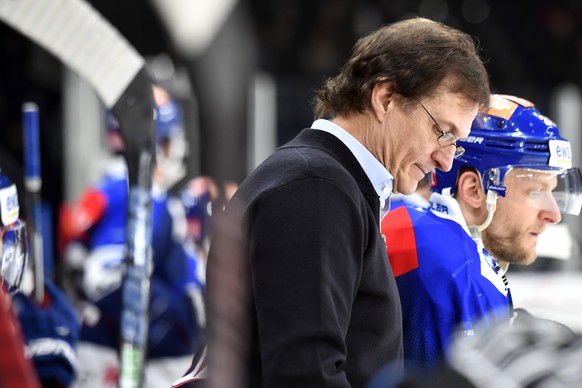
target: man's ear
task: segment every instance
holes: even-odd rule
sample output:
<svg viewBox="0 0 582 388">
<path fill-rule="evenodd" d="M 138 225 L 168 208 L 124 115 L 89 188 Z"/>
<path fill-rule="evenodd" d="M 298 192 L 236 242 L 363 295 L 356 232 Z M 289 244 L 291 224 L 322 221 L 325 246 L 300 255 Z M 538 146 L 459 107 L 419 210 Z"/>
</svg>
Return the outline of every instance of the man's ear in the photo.
<svg viewBox="0 0 582 388">
<path fill-rule="evenodd" d="M 456 195 L 461 202 L 474 211 L 478 210 L 482 207 L 484 208 L 486 198 L 479 175 L 475 170 L 467 170 L 462 172 L 458 179 Z"/>
<path fill-rule="evenodd" d="M 394 89 L 394 84 L 391 80 L 386 80 L 378 83 L 373 87 L 371 95 L 371 105 L 374 113 L 376 117 L 379 122 L 383 122 L 387 116 L 390 104 L 394 104 L 394 98 L 395 94 Z"/>
</svg>

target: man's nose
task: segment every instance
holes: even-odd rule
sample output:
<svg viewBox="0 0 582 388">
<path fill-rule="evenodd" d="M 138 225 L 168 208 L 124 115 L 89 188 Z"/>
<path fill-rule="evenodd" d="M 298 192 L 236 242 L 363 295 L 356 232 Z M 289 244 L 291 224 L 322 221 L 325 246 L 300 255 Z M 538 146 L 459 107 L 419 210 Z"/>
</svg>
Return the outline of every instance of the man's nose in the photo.
<svg viewBox="0 0 582 388">
<path fill-rule="evenodd" d="M 456 147 L 453 145 L 444 147 L 440 147 L 436 149 L 432 156 L 437 168 L 444 172 L 448 172 L 452 168 Z"/>
</svg>

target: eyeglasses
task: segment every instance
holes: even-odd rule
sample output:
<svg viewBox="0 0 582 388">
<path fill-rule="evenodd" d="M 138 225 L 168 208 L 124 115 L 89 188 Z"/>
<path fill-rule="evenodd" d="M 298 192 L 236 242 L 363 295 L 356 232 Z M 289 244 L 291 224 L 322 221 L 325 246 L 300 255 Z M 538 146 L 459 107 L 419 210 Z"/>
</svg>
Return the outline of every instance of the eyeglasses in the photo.
<svg viewBox="0 0 582 388">
<path fill-rule="evenodd" d="M 416 100 L 422 108 L 432 120 L 438 129 L 442 134 L 438 136 L 437 141 L 441 147 L 446 147 L 452 145 L 456 147 L 455 151 L 454 158 L 458 158 L 464 154 L 465 150 L 462 146 L 458 146 L 456 143 L 459 139 L 454 135 L 450 132 L 445 132 L 431 114 L 419 100 Z"/>
</svg>

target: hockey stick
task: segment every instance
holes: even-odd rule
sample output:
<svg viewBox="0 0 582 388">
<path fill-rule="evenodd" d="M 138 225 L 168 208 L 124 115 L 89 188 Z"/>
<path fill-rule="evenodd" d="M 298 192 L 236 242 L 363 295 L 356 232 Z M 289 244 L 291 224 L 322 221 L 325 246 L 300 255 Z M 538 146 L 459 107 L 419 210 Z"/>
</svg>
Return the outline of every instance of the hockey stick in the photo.
<svg viewBox="0 0 582 388">
<path fill-rule="evenodd" d="M 23 120 L 23 140 L 25 160 L 25 177 L 24 182 L 27 194 L 28 212 L 28 225 L 32 230 L 29 238 L 32 240 L 30 252 L 33 259 L 32 264 L 34 280 L 34 298 L 39 305 L 43 303 L 44 299 L 44 259 L 41 205 L 41 197 L 40 192 L 42 184 L 40 156 L 38 112 L 38 106 L 34 103 L 28 102 L 23 104 L 22 110 Z"/>
<path fill-rule="evenodd" d="M 140 387 L 143 379 L 148 323 L 149 278 L 151 263 L 151 199 L 150 195 L 152 166 L 154 151 L 154 129 L 153 114 L 154 104 L 150 78 L 144 68 L 145 61 L 117 30 L 86 2 L 82 0 L 0 0 L 0 19 L 46 49 L 79 75 L 94 88 L 106 107 L 112 109 L 118 119 L 125 143 L 129 186 L 128 207 L 126 269 L 123 282 L 123 308 L 121 321 L 120 374 L 119 386 L 124 387 Z"/>
</svg>

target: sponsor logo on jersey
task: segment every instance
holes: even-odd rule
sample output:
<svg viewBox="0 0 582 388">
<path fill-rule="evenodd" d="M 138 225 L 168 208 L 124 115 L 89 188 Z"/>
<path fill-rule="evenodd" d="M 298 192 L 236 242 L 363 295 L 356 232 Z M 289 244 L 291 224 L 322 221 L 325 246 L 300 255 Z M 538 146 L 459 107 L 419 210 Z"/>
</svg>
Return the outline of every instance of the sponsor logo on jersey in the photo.
<svg viewBox="0 0 582 388">
<path fill-rule="evenodd" d="M 449 211 L 448 206 L 444 205 L 440 203 L 434 202 L 429 202 L 430 205 L 429 208 L 434 211 L 445 214 L 449 214 Z"/>
</svg>

